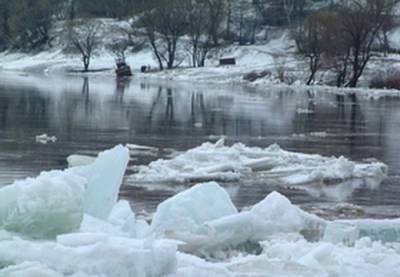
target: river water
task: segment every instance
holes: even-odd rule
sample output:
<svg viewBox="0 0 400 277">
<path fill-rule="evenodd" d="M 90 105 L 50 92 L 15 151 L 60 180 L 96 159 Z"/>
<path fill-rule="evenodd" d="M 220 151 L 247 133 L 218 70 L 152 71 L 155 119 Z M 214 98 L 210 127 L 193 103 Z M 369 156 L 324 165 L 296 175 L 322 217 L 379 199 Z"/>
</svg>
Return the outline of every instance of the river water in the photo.
<svg viewBox="0 0 400 277">
<path fill-rule="evenodd" d="M 250 184 L 234 183 L 224 184 L 238 207 L 249 206 L 261 200 L 271 191 L 277 190 L 289 197 L 291 201 L 306 209 L 326 217 L 372 217 L 383 218 L 400 217 L 400 98 L 383 98 L 379 100 L 358 99 L 355 103 L 348 97 L 314 91 L 271 88 L 250 88 L 237 85 L 215 85 L 165 82 L 135 81 L 118 82 L 112 77 L 54 77 L 19 75 L 1 75 L 0 80 L 0 186 L 11 184 L 13 180 L 37 175 L 40 171 L 67 167 L 66 156 L 77 153 L 92 155 L 120 143 L 127 143 L 154 146 L 160 149 L 157 155 L 134 155 L 131 165 L 146 164 L 160 157 L 165 157 L 177 151 L 185 151 L 218 136 L 226 136 L 227 144 L 241 142 L 247 145 L 265 147 L 275 142 L 287 150 L 331 156 L 344 156 L 357 162 L 372 157 L 389 165 L 389 175 L 378 189 L 357 188 L 323 195 L 272 185 L 266 180 L 257 180 Z M 124 198 L 130 201 L 136 212 L 153 212 L 158 203 L 177 192 L 181 187 L 158 186 L 150 188 L 133 186 L 126 180 L 120 194 Z M 333 211 L 341 201 L 360 206 L 362 212 L 350 210 L 348 214 L 338 214 Z M 57 137 L 57 142 L 44 145 L 35 141 L 35 136 L 44 133 Z"/>
</svg>

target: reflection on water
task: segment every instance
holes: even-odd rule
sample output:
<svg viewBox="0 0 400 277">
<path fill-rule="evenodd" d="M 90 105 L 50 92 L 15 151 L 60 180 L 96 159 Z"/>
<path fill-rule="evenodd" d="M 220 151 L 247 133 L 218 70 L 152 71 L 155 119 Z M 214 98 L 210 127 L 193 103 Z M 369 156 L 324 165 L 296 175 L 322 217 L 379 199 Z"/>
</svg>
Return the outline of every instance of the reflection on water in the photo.
<svg viewBox="0 0 400 277">
<path fill-rule="evenodd" d="M 335 201 L 330 191 L 349 195 L 347 201 L 359 205 L 374 207 L 381 212 L 376 216 L 382 216 L 388 212 L 384 207 L 400 207 L 399 187 L 400 149 L 400 101 L 396 99 L 386 99 L 371 101 L 360 99 L 354 102 L 348 97 L 322 93 L 317 91 L 294 91 L 282 89 L 247 88 L 228 85 L 205 85 L 120 81 L 101 77 L 81 78 L 12 77 L 2 76 L 0 82 L 0 184 L 7 184 L 18 178 L 37 175 L 39 171 L 66 167 L 66 156 L 74 153 L 93 154 L 119 143 L 144 144 L 160 148 L 159 156 L 164 156 L 172 148 L 178 151 L 183 151 L 196 146 L 207 140 L 220 136 L 226 136 L 228 144 L 241 141 L 247 145 L 265 147 L 275 142 L 287 150 L 325 155 L 345 156 L 358 161 L 372 157 L 389 164 L 390 172 L 382 187 L 372 191 L 356 184 L 348 184 L 344 187 L 303 190 L 278 187 L 271 181 L 261 179 L 248 184 L 225 184 L 237 205 L 241 207 L 253 204 L 261 199 L 272 190 L 277 189 L 289 196 L 292 201 L 307 206 L 317 206 Z M 181 188 L 166 188 L 160 187 L 151 189 L 125 186 L 121 193 L 122 197 L 130 199 L 137 210 L 153 210 L 158 203 Z M 43 145 L 35 143 L 35 136 L 44 133 L 57 136 L 58 140 L 53 144 Z M 152 155 L 134 157 L 132 164 L 145 164 L 157 158 Z M 307 109 L 307 114 L 298 112 Z"/>
</svg>

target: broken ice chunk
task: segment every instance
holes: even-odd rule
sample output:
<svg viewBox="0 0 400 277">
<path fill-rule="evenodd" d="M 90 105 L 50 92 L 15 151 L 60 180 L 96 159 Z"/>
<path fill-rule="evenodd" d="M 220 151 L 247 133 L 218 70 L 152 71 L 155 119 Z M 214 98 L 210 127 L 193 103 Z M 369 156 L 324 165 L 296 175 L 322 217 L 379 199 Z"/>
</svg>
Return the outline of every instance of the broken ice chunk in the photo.
<svg viewBox="0 0 400 277">
<path fill-rule="evenodd" d="M 142 219 L 138 219 L 135 224 L 136 230 L 136 237 L 139 238 L 144 238 L 148 236 L 150 232 L 150 226 L 146 221 Z"/>
<path fill-rule="evenodd" d="M 151 224 L 151 230 L 158 235 L 162 235 L 167 231 L 186 231 L 191 232 L 195 231 L 197 227 L 207 221 L 238 213 L 226 191 L 213 181 L 209 183 L 200 184 L 180 193 L 169 199 L 161 203 L 158 207 Z"/>
<path fill-rule="evenodd" d="M 47 134 L 43 134 L 36 136 L 35 139 L 37 143 L 46 144 L 50 142 L 55 143 L 57 140 L 58 139 L 54 136 L 50 136 Z"/>
<path fill-rule="evenodd" d="M 27 236 L 35 238 L 43 238 L 54 237 L 59 234 L 72 231 L 78 228 L 81 222 L 83 215 L 83 203 L 84 187 L 87 181 L 83 178 L 66 171 L 52 171 L 42 173 L 36 178 L 29 178 L 21 181 L 17 181 L 12 185 L 7 186 L 0 189 L 0 229 L 21 233 Z"/>
<path fill-rule="evenodd" d="M 400 219 L 392 219 L 394 220 L 388 219 L 381 220 L 365 219 L 358 220 L 354 220 L 344 221 L 345 222 L 349 222 L 356 225 L 359 230 L 359 238 L 367 237 L 374 241 L 380 241 L 385 243 L 389 242 L 400 242 Z"/>
<path fill-rule="evenodd" d="M 245 243 L 257 243 L 270 238 L 273 235 L 281 233 L 299 233 L 311 240 L 316 240 L 321 237 L 326 224 L 325 221 L 313 215 L 307 213 L 291 203 L 287 198 L 277 192 L 273 192 L 262 201 L 254 206 L 251 210 L 238 213 L 234 213 L 229 215 L 205 222 L 195 230 L 183 230 L 188 232 L 182 232 L 168 233 L 169 237 L 185 242 L 181 249 L 188 252 L 195 253 L 211 252 L 217 250 L 240 246 Z"/>
<path fill-rule="evenodd" d="M 39 263 L 44 267 L 48 267 L 64 276 L 75 276 L 74 274 L 81 274 L 76 276 L 116 276 L 120 277 L 143 276 L 168 276 L 176 271 L 177 261 L 176 252 L 177 248 L 175 242 L 163 240 L 153 241 L 139 240 L 117 237 L 107 236 L 106 240 L 91 244 L 86 243 L 90 236 L 84 238 L 79 233 L 74 239 L 71 235 L 69 238 L 64 237 L 64 242 L 72 244 L 77 244 L 77 246 L 69 246 L 60 244 L 56 242 L 27 241 L 17 237 L 10 240 L 0 241 L 0 264 L 20 264 L 28 261 Z M 78 245 L 80 239 L 84 245 Z"/>
<path fill-rule="evenodd" d="M 3 269 L 0 268 L 0 276 L 11 277 L 63 277 L 63 275 L 37 262 L 26 262 L 19 264 L 10 266 Z"/>
<path fill-rule="evenodd" d="M 131 237 L 135 237 L 136 235 L 136 228 L 135 215 L 132 210 L 128 201 L 122 200 L 120 200 L 113 208 L 108 218 L 108 221 L 114 225 L 120 227 L 121 231 L 125 232 L 131 236 Z"/>
<path fill-rule="evenodd" d="M 89 178 L 88 187 L 85 194 L 85 213 L 103 219 L 107 219 L 118 198 L 118 195 L 129 160 L 129 149 L 120 145 L 110 150 L 100 153 L 92 166 L 92 172 Z"/>
<path fill-rule="evenodd" d="M 359 234 L 359 231 L 356 225 L 356 224 L 349 223 L 343 222 L 336 221 L 332 222 L 328 222 L 324 233 L 323 240 L 326 241 L 334 243 L 342 243 L 349 246 L 353 245 L 358 238 Z"/>
<path fill-rule="evenodd" d="M 68 167 L 72 168 L 73 167 L 81 166 L 85 166 L 93 163 L 96 159 L 97 158 L 89 156 L 83 155 L 71 155 L 67 157 Z"/>
<path fill-rule="evenodd" d="M 223 247 L 236 246 L 247 241 L 255 242 L 259 242 L 266 239 L 273 234 L 282 233 L 292 233 L 296 232 L 301 233 L 311 239 L 316 239 L 320 237 L 322 232 L 325 227 L 325 222 L 316 216 L 307 213 L 291 203 L 286 197 L 276 192 L 272 192 L 264 200 L 255 205 L 250 211 L 241 212 L 240 214 L 230 216 L 207 222 L 205 224 L 209 229 L 208 233 L 213 244 L 208 247 Z"/>
</svg>

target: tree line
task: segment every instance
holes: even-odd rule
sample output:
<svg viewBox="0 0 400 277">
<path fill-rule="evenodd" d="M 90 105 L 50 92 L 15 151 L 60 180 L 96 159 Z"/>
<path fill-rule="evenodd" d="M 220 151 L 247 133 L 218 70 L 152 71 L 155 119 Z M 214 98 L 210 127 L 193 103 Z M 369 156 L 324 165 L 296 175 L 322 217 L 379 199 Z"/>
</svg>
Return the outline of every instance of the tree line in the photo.
<svg viewBox="0 0 400 277">
<path fill-rule="evenodd" d="M 328 9 L 321 10 L 313 13 L 306 18 L 301 25 L 297 26 L 293 31 L 296 43 L 299 53 L 305 57 L 308 61 L 310 74 L 306 84 L 310 85 L 314 82 L 318 71 L 322 69 L 329 69 L 335 73 L 335 85 L 339 87 L 356 87 L 368 64 L 371 59 L 376 53 L 381 52 L 385 53 L 391 50 L 388 40 L 388 33 L 395 25 L 395 7 L 400 1 L 398 0 L 349 0 L 337 5 L 332 6 Z"/>
<path fill-rule="evenodd" d="M 200 20 L 205 15 L 211 17 L 213 26 L 207 26 L 213 30 L 212 39 L 216 44 L 217 28 L 225 38 L 231 41 L 238 41 L 242 44 L 254 42 L 255 30 L 261 25 L 284 25 L 305 14 L 304 8 L 307 2 L 312 2 L 318 0 L 187 0 L 183 1 L 147 0 L 12 0 L 0 0 L 0 49 L 11 48 L 26 50 L 36 49 L 51 44 L 53 40 L 50 34 L 50 30 L 54 23 L 61 20 L 73 20 L 81 18 L 128 18 L 144 12 L 148 15 L 150 11 L 155 10 L 155 15 L 166 17 L 169 10 L 179 14 L 180 18 L 185 17 L 186 22 L 193 25 L 190 19 Z M 241 26 L 239 33 L 233 31 L 233 25 Z M 194 28 L 188 27 L 189 31 Z"/>
<path fill-rule="evenodd" d="M 255 43 L 257 32 L 268 26 L 288 26 L 296 43 L 298 53 L 307 61 L 310 73 L 306 84 L 314 84 L 318 71 L 328 69 L 335 74 L 335 85 L 340 86 L 356 87 L 375 50 L 389 51 L 388 33 L 394 26 L 394 9 L 400 0 L 358 0 L 336 1 L 306 0 L 12 0 L 0 0 L 0 50 L 9 48 L 29 51 L 46 47 L 51 47 L 55 39 L 50 30 L 56 23 L 63 22 L 63 29 L 67 42 L 64 46 L 81 54 L 85 72 L 89 69 L 91 58 L 104 37 L 100 37 L 101 23 L 94 18 L 106 18 L 129 19 L 129 27 L 120 28 L 121 38 L 106 47 L 119 57 L 124 58 L 126 51 L 146 43 L 152 50 L 160 70 L 174 68 L 183 61 L 182 51 L 189 54 L 192 67 L 204 67 L 207 56 L 222 45 L 237 43 L 242 45 Z M 329 3 L 314 11 L 307 9 L 312 3 Z"/>
</svg>

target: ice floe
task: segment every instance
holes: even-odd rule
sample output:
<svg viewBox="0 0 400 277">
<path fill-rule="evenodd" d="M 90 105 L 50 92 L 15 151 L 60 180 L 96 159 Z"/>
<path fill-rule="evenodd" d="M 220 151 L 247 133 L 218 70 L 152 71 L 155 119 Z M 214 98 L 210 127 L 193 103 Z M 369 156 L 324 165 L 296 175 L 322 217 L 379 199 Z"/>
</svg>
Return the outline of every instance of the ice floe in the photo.
<svg viewBox="0 0 400 277">
<path fill-rule="evenodd" d="M 130 177 L 130 181 L 135 184 L 146 183 L 178 183 L 182 184 L 209 181 L 229 181 L 238 180 L 244 176 L 251 177 L 251 173 L 259 173 L 264 180 L 273 180 L 285 186 L 299 186 L 311 184 L 331 185 L 342 183 L 349 180 L 357 180 L 362 183 L 374 184 L 378 186 L 387 175 L 387 166 L 379 161 L 357 162 L 351 161 L 344 157 L 324 157 L 319 155 L 305 154 L 286 151 L 275 144 L 263 149 L 256 147 L 248 147 L 240 143 L 235 144 L 229 147 L 224 145 L 224 140 L 222 139 L 214 144 L 208 142 L 181 154 L 171 159 L 160 159 L 145 166 L 139 166 L 137 172 Z"/>
<path fill-rule="evenodd" d="M 0 189 L 0 276 L 15 277 L 57 277 L 61 276 L 84 277 L 166 276 L 170 277 L 191 276 L 198 277 L 207 276 L 327 276 L 400 276 L 400 225 L 399 220 L 375 220 L 369 219 L 329 221 L 304 211 L 291 203 L 289 199 L 277 192 L 273 192 L 253 206 L 241 211 L 234 206 L 226 190 L 214 182 L 199 184 L 160 203 L 150 223 L 136 217 L 129 203 L 116 197 L 129 159 L 129 150 L 121 145 L 100 154 L 95 161 L 62 171 L 45 172 L 36 178 L 26 179 Z M 220 158 L 226 168 L 227 157 L 236 157 L 230 165 L 239 175 L 249 169 L 272 170 L 287 163 L 305 162 L 309 167 L 322 161 L 339 159 L 287 152 L 275 146 L 266 149 L 250 148 L 240 145 L 225 148 L 221 141 L 216 144 L 207 144 L 200 147 L 215 149 L 219 153 L 209 161 L 211 150 L 203 156 L 204 150 L 192 155 L 204 161 L 202 168 L 218 168 L 213 161 Z M 376 173 L 362 167 L 353 172 L 357 165 L 345 160 L 344 164 L 351 163 L 353 171 L 341 173 L 346 176 L 351 174 L 363 176 Z M 337 178 L 339 172 L 329 175 Z"/>
<path fill-rule="evenodd" d="M 49 136 L 48 134 L 40 134 L 42 135 L 37 135 L 35 138 L 36 142 L 38 143 L 45 144 L 50 143 L 48 142 L 55 143 L 57 141 L 57 137 L 53 136 Z"/>
<path fill-rule="evenodd" d="M 126 147 L 128 147 L 129 151 L 130 151 L 131 155 L 142 156 L 157 156 L 159 152 L 159 149 L 155 147 L 143 145 L 131 144 L 127 144 Z"/>
</svg>

